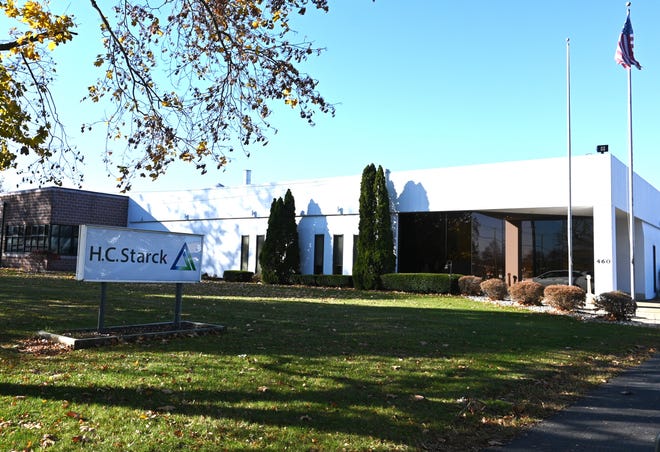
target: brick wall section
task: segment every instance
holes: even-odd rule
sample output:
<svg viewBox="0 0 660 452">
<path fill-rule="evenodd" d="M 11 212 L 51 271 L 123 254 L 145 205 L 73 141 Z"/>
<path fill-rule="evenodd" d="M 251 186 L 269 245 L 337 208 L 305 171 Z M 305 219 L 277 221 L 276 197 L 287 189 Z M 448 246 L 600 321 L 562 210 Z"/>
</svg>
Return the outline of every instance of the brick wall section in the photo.
<svg viewBox="0 0 660 452">
<path fill-rule="evenodd" d="M 50 193 L 52 208 L 51 224 L 65 224 L 72 225 L 87 224 L 126 227 L 128 210 L 128 197 L 75 190 L 55 190 Z"/>
<path fill-rule="evenodd" d="M 29 191 L 17 192 L 5 194 L 0 194 L 0 219 L 4 218 L 5 225 L 28 224 L 48 224 L 50 221 L 52 208 L 50 198 L 45 190 L 31 190 Z"/>
<path fill-rule="evenodd" d="M 74 225 L 87 224 L 125 227 L 127 223 L 128 207 L 128 197 L 124 196 L 55 187 L 7 193 L 0 193 L 0 219 L 7 225 L 55 224 L 64 225 Z M 38 271 L 45 269 L 43 263 L 35 261 L 34 257 L 27 255 L 8 255 L 2 254 L 2 266 L 22 268 L 27 270 Z M 47 259 L 46 270 L 75 271 L 76 259 L 70 256 L 63 256 L 56 259 Z M 0 235 L 3 239 L 1 244 L 0 253 L 4 248 L 4 229 Z"/>
</svg>

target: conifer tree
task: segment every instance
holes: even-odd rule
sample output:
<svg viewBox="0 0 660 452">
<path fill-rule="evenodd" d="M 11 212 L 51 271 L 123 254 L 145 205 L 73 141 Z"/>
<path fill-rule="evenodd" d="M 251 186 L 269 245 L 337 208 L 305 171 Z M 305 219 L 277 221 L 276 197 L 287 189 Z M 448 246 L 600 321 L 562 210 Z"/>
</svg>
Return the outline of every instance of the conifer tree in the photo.
<svg viewBox="0 0 660 452">
<path fill-rule="evenodd" d="M 390 201 L 385 174 L 383 168 L 379 165 L 376 175 L 374 185 L 376 207 L 375 212 L 374 224 L 375 240 L 375 259 L 376 273 L 379 275 L 395 272 L 396 258 L 394 252 L 394 240 L 392 228 Z"/>
<path fill-rule="evenodd" d="M 295 218 L 295 200 L 289 188 L 284 196 L 282 222 L 285 233 L 284 238 L 285 245 L 284 264 L 284 276 L 287 283 L 290 283 L 291 275 L 300 273 L 300 249 L 297 225 Z"/>
<path fill-rule="evenodd" d="M 290 284 L 292 274 L 299 274 L 300 260 L 300 249 L 298 239 L 297 225 L 295 221 L 295 201 L 289 189 L 286 194 L 284 200 L 280 197 L 272 201 L 266 236 L 260 256 L 260 262 L 262 270 L 262 282 L 273 284 Z"/>
<path fill-rule="evenodd" d="M 375 229 L 374 218 L 374 214 L 376 207 L 376 201 L 373 190 L 376 173 L 376 169 L 374 164 L 369 164 L 363 170 L 361 182 L 359 204 L 359 228 L 356 260 L 353 265 L 353 282 L 355 287 L 359 289 L 375 289 L 377 286 L 377 275 L 375 274 L 374 255 L 374 233 Z"/>
<path fill-rule="evenodd" d="M 281 198 L 272 200 L 268 222 L 267 232 L 259 258 L 262 271 L 262 281 L 271 284 L 275 284 L 279 282 L 278 274 L 277 272 L 279 265 L 278 241 L 280 225 L 279 219 L 283 204 Z"/>
<path fill-rule="evenodd" d="M 395 271 L 395 260 L 389 198 L 384 170 L 380 165 L 377 170 L 374 164 L 369 164 L 363 171 L 361 183 L 359 215 L 359 230 L 356 260 L 353 267 L 353 282 L 355 287 L 359 289 L 376 289 L 380 287 L 380 275 Z"/>
</svg>

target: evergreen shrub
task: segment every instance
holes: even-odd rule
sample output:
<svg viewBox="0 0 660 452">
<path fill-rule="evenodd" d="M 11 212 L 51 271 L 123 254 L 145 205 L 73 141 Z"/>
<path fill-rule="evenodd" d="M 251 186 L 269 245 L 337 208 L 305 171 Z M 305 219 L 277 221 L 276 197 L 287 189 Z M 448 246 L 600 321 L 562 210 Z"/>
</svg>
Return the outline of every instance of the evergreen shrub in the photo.
<svg viewBox="0 0 660 452">
<path fill-rule="evenodd" d="M 600 294 L 594 301 L 595 306 L 599 309 L 605 310 L 614 320 L 629 320 L 636 314 L 637 306 L 636 302 L 631 298 L 629 294 L 619 291 L 613 291 Z"/>
<path fill-rule="evenodd" d="M 509 292 L 511 300 L 523 305 L 529 306 L 540 305 L 544 296 L 544 286 L 534 281 L 528 280 L 530 281 L 521 281 L 515 283 L 509 287 Z"/>
<path fill-rule="evenodd" d="M 457 281 L 461 275 L 453 274 L 452 275 L 440 273 L 390 273 L 381 275 L 381 287 L 385 290 L 419 293 L 437 293 L 446 294 L 453 293 L 452 288 L 457 288 Z"/>
<path fill-rule="evenodd" d="M 235 270 L 225 270 L 223 273 L 223 279 L 228 282 L 251 282 L 254 276 L 254 273 L 249 271 Z"/>
<path fill-rule="evenodd" d="M 351 275 L 319 275 L 307 274 L 305 275 L 293 275 L 291 279 L 292 283 L 301 285 L 310 286 L 344 288 L 353 288 L 353 281 Z"/>
<path fill-rule="evenodd" d="M 558 285 L 549 285 L 544 290 L 544 298 L 546 303 L 558 310 L 567 312 L 574 311 L 585 305 L 586 296 L 586 292 L 578 286 Z"/>
<path fill-rule="evenodd" d="M 492 278 L 481 282 L 480 287 L 483 293 L 491 300 L 503 300 L 507 297 L 508 293 L 508 289 L 506 283 L 500 279 Z"/>
<path fill-rule="evenodd" d="M 482 277 L 478 277 L 473 275 L 465 275 L 458 278 L 458 283 L 459 293 L 463 295 L 470 296 L 478 296 L 482 295 L 482 291 L 480 285 L 483 281 Z"/>
</svg>

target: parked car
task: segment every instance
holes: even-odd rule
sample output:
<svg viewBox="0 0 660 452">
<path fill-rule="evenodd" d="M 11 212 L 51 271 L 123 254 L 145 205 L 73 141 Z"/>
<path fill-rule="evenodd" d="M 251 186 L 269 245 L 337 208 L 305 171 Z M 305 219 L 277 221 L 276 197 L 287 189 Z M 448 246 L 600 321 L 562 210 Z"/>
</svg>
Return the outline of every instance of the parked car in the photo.
<svg viewBox="0 0 660 452">
<path fill-rule="evenodd" d="M 551 285 L 568 285 L 568 270 L 551 270 L 531 279 L 545 287 Z M 588 272 L 582 271 L 573 271 L 572 281 L 572 285 L 582 288 L 586 293 L 587 289 L 587 278 Z M 593 278 L 592 280 L 592 288 L 593 286 Z"/>
</svg>

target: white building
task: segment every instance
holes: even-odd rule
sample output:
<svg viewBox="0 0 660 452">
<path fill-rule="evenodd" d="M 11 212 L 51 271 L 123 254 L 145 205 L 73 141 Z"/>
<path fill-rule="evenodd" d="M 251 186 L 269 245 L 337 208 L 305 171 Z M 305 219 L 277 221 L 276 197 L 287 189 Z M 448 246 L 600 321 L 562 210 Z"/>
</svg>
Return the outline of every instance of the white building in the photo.
<svg viewBox="0 0 660 452">
<path fill-rule="evenodd" d="M 399 272 L 445 272 L 446 263 L 451 260 L 454 273 L 502 277 L 510 283 L 549 270 L 567 268 L 567 242 L 568 164 L 566 158 L 549 159 L 387 173 L 391 203 Z M 224 271 L 240 269 L 258 271 L 257 257 L 266 232 L 271 202 L 290 189 L 295 199 L 298 216 L 302 273 L 351 274 L 355 239 L 358 234 L 360 176 L 257 184 L 202 190 L 132 194 L 129 198 L 128 227 L 205 234 L 204 274 L 221 276 Z M 630 262 L 628 224 L 627 167 L 609 153 L 576 157 L 572 159 L 573 258 L 575 270 L 588 271 L 594 278 L 594 294 L 615 290 L 630 291 Z M 660 192 L 636 175 L 634 182 L 634 259 L 636 299 L 652 299 L 659 291 L 657 250 L 660 246 Z"/>
</svg>

